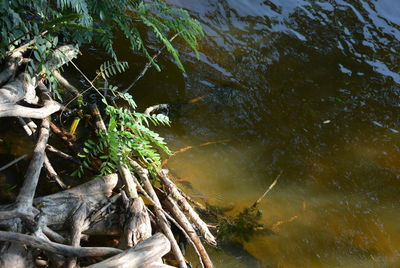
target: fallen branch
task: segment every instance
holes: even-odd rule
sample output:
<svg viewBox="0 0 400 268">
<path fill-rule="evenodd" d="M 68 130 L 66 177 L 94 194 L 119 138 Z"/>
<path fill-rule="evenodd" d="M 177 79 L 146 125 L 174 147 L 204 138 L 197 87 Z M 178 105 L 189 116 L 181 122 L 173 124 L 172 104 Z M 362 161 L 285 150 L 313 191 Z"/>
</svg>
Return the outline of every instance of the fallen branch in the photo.
<svg viewBox="0 0 400 268">
<path fill-rule="evenodd" d="M 112 256 L 118 254 L 122 252 L 122 250 L 114 248 L 104 247 L 75 247 L 44 240 L 46 239 L 38 238 L 29 235 L 12 232 L 0 231 L 0 241 L 17 242 L 31 247 L 36 248 L 56 254 L 73 257 L 97 257 Z"/>
<path fill-rule="evenodd" d="M 144 241 L 138 244 L 138 245 L 110 258 L 96 264 L 88 266 L 87 268 L 136 268 L 155 267 L 151 266 L 160 260 L 161 260 L 161 257 L 170 251 L 170 244 L 167 238 L 161 233 L 158 233 Z M 160 267 L 171 267 L 164 265 Z M 157 265 L 162 265 L 162 263 L 158 263 Z"/>
<path fill-rule="evenodd" d="M 141 179 L 145 189 L 152 199 L 157 205 L 155 208 L 155 212 L 157 217 L 158 223 L 170 242 L 174 255 L 178 262 L 180 268 L 185 268 L 187 267 L 185 259 L 176 241 L 172 232 L 163 211 L 158 207 L 162 207 L 158 197 L 155 192 L 149 180 L 148 175 L 148 171 L 140 166 L 136 161 L 131 160 L 130 163 L 135 168 L 136 172 Z"/>
<path fill-rule="evenodd" d="M 19 117 L 37 119 L 43 119 L 58 111 L 62 108 L 62 105 L 57 102 L 53 101 L 50 103 L 40 108 L 32 108 L 20 105 L 7 103 L 5 104 L 0 104 L 0 118 L 3 117 Z"/>
<path fill-rule="evenodd" d="M 199 253 L 201 258 L 201 262 L 203 266 L 204 267 L 208 268 L 212 268 L 214 266 L 213 265 L 210 258 L 207 253 L 202 243 L 195 230 L 189 221 L 176 203 L 171 197 L 167 196 L 166 196 L 164 200 L 167 207 L 172 214 L 183 228 L 191 240 L 192 240 L 195 247 Z"/>
<path fill-rule="evenodd" d="M 72 156 L 61 151 L 51 145 L 48 144 L 46 148 L 47 151 L 56 154 L 61 157 L 65 159 L 73 162 L 79 165 L 81 164 L 81 161 L 78 160 L 73 157 Z M 92 167 L 91 170 L 94 170 Z"/>
<path fill-rule="evenodd" d="M 32 207 L 33 198 L 35 193 L 41 169 L 43 165 L 45 157 L 45 150 L 49 136 L 49 118 L 42 119 L 42 124 L 39 132 L 38 141 L 33 152 L 33 156 L 26 173 L 24 182 L 16 199 L 17 207 L 22 208 L 28 209 Z"/>
<path fill-rule="evenodd" d="M 215 246 L 217 243 L 214 236 L 210 232 L 206 224 L 199 216 L 190 205 L 186 199 L 185 199 L 172 181 L 168 178 L 165 170 L 161 170 L 160 175 L 161 181 L 166 187 L 169 193 L 182 209 L 185 214 L 195 225 L 208 243 Z"/>
<path fill-rule="evenodd" d="M 64 87 L 64 88 L 75 96 L 77 96 L 81 95 L 78 89 L 68 82 L 67 78 L 66 80 L 57 70 L 53 72 L 54 77 L 56 78 L 60 85 Z"/>
<path fill-rule="evenodd" d="M 48 220 L 48 226 L 56 230 L 63 229 L 65 222 L 72 218 L 78 207 L 84 203 L 87 207 L 87 211 L 96 211 L 102 201 L 106 199 L 110 196 L 118 181 L 118 178 L 116 174 L 110 174 L 105 176 L 97 178 L 73 188 L 47 196 L 35 198 L 34 202 L 35 206 L 40 207 L 41 212 L 47 216 Z"/>
<path fill-rule="evenodd" d="M 44 167 L 46 171 L 46 172 L 50 178 L 54 180 L 62 189 L 67 189 L 67 185 L 63 182 L 61 178 L 57 173 L 46 155 L 44 161 Z"/>
<path fill-rule="evenodd" d="M 50 161 L 47 156 L 48 155 L 45 155 L 44 164 L 43 166 L 48 176 L 58 183 L 58 184 L 62 189 L 66 189 L 67 187 L 60 177 L 59 176 L 53 167 Z M 20 122 L 28 136 L 30 136 L 35 139 L 37 132 L 36 134 L 36 129 L 37 127 L 35 123 L 29 119 L 29 123 L 26 123 L 24 119 L 18 117 L 19 122 Z M 46 148 L 47 150 L 47 146 L 46 144 Z"/>
<path fill-rule="evenodd" d="M 0 104 L 14 104 L 23 99 L 29 103 L 36 104 L 38 100 L 36 96 L 35 89 L 37 85 L 37 79 L 34 77 L 30 78 L 28 74 L 23 72 L 17 76 L 14 80 L 10 81 L 6 84 L 0 88 Z"/>
<path fill-rule="evenodd" d="M 151 227 L 150 219 L 145 207 L 143 200 L 138 195 L 136 187 L 137 187 L 133 177 L 131 173 L 126 165 L 118 162 L 118 169 L 125 187 L 125 191 L 129 194 L 128 195 L 132 200 L 131 202 L 127 201 L 128 205 L 128 215 L 124 224 L 124 229 L 123 233 L 121 237 L 120 246 L 123 247 L 129 247 L 133 246 L 142 241 L 150 237 L 152 232 Z M 106 132 L 106 127 L 96 104 L 92 104 L 90 107 L 94 118 L 97 131 L 101 131 Z"/>
</svg>

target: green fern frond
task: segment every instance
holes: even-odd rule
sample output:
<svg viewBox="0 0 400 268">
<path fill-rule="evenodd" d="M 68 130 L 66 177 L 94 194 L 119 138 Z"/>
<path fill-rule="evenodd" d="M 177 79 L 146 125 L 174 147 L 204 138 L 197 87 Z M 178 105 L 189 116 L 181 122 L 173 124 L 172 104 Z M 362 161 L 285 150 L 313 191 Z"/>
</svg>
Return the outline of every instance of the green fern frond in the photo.
<svg viewBox="0 0 400 268">
<path fill-rule="evenodd" d="M 100 65 L 100 69 L 99 73 L 105 80 L 119 73 L 121 73 L 125 71 L 129 66 L 128 62 L 124 61 L 118 61 L 110 62 L 112 61 L 107 61 Z"/>
</svg>

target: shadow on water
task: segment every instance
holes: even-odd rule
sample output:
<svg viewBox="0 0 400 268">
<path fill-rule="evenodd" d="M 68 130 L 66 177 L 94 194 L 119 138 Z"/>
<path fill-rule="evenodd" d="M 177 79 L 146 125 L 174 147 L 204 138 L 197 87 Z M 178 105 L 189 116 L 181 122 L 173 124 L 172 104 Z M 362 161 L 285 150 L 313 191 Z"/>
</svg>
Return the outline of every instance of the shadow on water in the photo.
<svg viewBox="0 0 400 268">
<path fill-rule="evenodd" d="M 193 148 L 171 158 L 167 165 L 173 172 L 211 203 L 218 206 L 233 206 L 232 215 L 253 203 L 274 180 L 274 175 L 282 170 L 283 174 L 278 184 L 261 205 L 264 213 L 261 221 L 278 235 L 259 235 L 238 247 L 232 244 L 224 245 L 225 251 L 211 251 L 216 267 L 347 267 L 400 266 L 400 200 L 400 124 L 399 120 L 400 66 L 399 61 L 400 41 L 400 2 L 396 0 L 320 0 L 252 0 L 168 0 L 172 4 L 185 8 L 202 23 L 206 36 L 201 42 L 199 62 L 186 48 L 182 47 L 182 56 L 187 73 L 182 74 L 166 55 L 159 59 L 163 72 L 149 71 L 132 92 L 141 109 L 157 103 L 169 103 L 173 105 L 172 128 L 160 129 L 174 150 L 211 141 L 229 141 Z M 144 59 L 138 55 L 126 54 L 133 70 L 110 82 L 123 87 L 130 84 L 144 64 Z M 101 63 L 103 54 L 93 50 L 90 61 Z M 117 41 L 123 55 L 126 45 Z M 83 58 L 80 65 L 92 68 Z"/>
</svg>

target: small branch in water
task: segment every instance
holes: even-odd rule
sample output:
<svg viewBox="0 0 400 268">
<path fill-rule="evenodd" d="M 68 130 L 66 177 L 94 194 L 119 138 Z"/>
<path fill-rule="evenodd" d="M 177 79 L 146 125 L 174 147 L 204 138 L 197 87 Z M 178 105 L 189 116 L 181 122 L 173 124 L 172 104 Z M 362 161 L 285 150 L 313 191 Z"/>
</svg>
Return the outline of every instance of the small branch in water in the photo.
<svg viewBox="0 0 400 268">
<path fill-rule="evenodd" d="M 75 87 L 66 79 L 57 71 L 57 70 L 53 72 L 54 77 L 55 77 L 60 84 L 67 90 L 75 96 L 80 96 L 81 94 L 77 88 Z"/>
<path fill-rule="evenodd" d="M 15 164 L 23 159 L 27 157 L 27 155 L 25 154 L 21 156 L 12 161 L 0 168 L 0 171 L 2 171 Z"/>
<path fill-rule="evenodd" d="M 63 182 L 61 178 L 57 173 L 51 163 L 46 154 L 45 156 L 44 163 L 44 167 L 46 171 L 50 178 L 52 178 L 62 189 L 66 189 L 68 188 L 66 184 Z"/>
<path fill-rule="evenodd" d="M 170 155 L 168 159 L 166 159 L 162 162 L 162 166 L 165 166 L 168 162 L 170 158 L 177 155 L 178 154 L 188 151 L 188 150 L 200 147 L 216 144 L 225 142 L 229 142 L 232 140 L 230 139 L 225 139 L 223 140 L 215 141 L 211 141 L 207 142 L 197 145 L 189 146 L 191 145 L 182 148 L 174 152 Z"/>
<path fill-rule="evenodd" d="M 65 159 L 73 162 L 79 165 L 81 164 L 81 161 L 78 160 L 72 157 L 72 156 L 65 153 L 59 150 L 51 145 L 48 144 L 46 147 L 46 150 L 55 154 L 56 154 L 61 157 Z M 95 171 L 95 170 L 91 168 L 90 170 Z"/>
<path fill-rule="evenodd" d="M 281 171 L 274 181 L 264 193 L 251 207 L 252 209 L 256 208 L 259 204 L 265 197 L 269 192 L 276 184 L 281 175 L 282 175 L 283 171 Z"/>
</svg>

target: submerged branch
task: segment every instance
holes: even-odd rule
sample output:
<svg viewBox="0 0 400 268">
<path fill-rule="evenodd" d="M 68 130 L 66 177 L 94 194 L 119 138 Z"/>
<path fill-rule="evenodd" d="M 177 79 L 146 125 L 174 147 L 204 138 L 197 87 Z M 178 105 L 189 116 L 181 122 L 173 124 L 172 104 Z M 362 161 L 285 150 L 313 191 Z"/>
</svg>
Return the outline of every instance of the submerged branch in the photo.
<svg viewBox="0 0 400 268">
<path fill-rule="evenodd" d="M 0 168 L 0 171 L 2 171 L 15 164 L 27 157 L 27 155 L 25 154 L 21 156 L 12 161 Z"/>
</svg>

